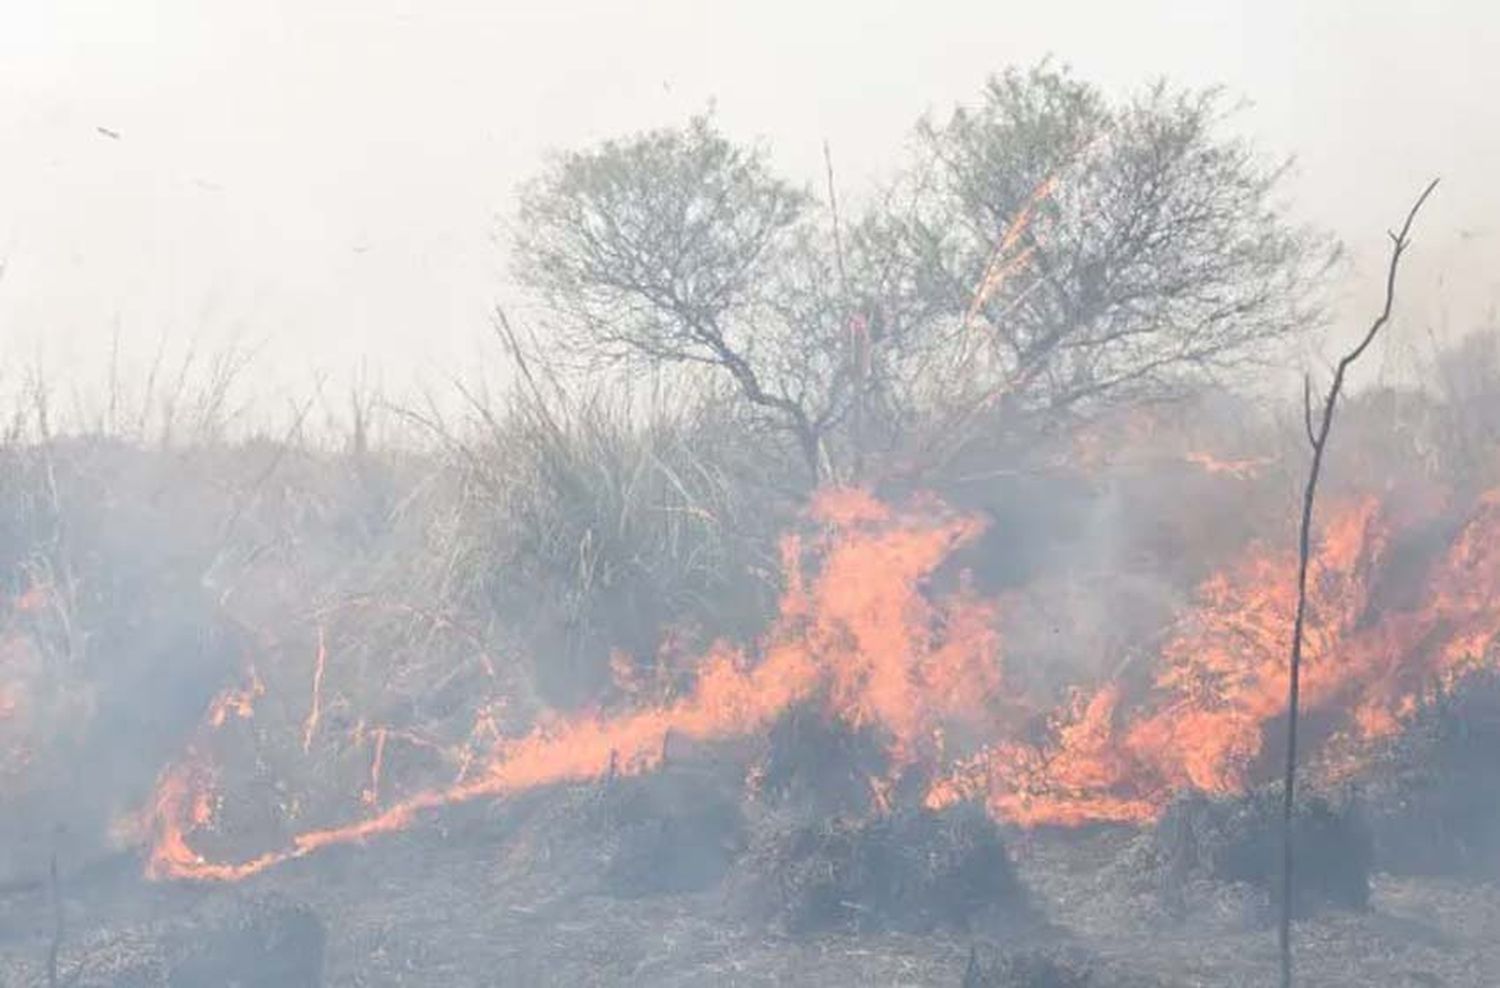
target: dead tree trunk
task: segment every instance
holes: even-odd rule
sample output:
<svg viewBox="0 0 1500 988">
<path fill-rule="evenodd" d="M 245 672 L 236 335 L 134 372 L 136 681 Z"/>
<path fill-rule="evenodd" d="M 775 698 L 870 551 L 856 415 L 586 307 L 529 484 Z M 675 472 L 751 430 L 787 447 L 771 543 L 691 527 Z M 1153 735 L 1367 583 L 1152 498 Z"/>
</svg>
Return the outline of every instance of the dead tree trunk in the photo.
<svg viewBox="0 0 1500 988">
<path fill-rule="evenodd" d="M 1299 537 L 1299 561 L 1297 583 L 1297 603 L 1292 637 L 1288 687 L 1287 740 L 1281 829 L 1282 849 L 1279 930 L 1279 949 L 1282 988 L 1292 988 L 1291 918 L 1293 906 L 1293 829 L 1300 675 L 1310 553 L 1310 534 L 1315 496 L 1335 411 L 1349 368 L 1363 355 L 1391 315 L 1400 260 L 1410 242 L 1409 233 L 1415 217 L 1436 186 L 1437 180 L 1430 182 L 1409 211 L 1399 232 L 1388 234 L 1393 244 L 1386 276 L 1384 306 L 1359 343 L 1339 360 L 1322 405 L 1321 418 L 1314 426 L 1311 378 L 1304 380 L 1304 426 L 1313 453 L 1303 497 Z"/>
</svg>

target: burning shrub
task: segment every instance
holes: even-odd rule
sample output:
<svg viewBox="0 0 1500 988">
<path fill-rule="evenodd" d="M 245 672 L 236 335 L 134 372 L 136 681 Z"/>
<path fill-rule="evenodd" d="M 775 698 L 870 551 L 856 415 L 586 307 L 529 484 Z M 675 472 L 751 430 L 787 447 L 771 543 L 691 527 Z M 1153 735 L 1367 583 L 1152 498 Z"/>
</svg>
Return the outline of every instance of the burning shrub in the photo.
<svg viewBox="0 0 1500 988">
<path fill-rule="evenodd" d="M 605 890 L 620 897 L 700 891 L 720 882 L 744 844 L 744 819 L 735 793 L 699 772 L 676 769 L 647 776 L 616 780 L 605 791 L 590 815 L 591 831 L 606 833 L 609 844 L 603 878 Z"/>
<path fill-rule="evenodd" d="M 1226 884 L 1249 894 L 1251 908 L 1260 920 L 1269 916 L 1269 904 L 1279 896 L 1282 802 L 1279 788 L 1267 787 L 1237 798 L 1212 798 L 1196 793 L 1176 799 L 1145 839 L 1144 858 L 1168 906 L 1180 914 L 1197 908 L 1197 898 L 1206 891 L 1221 892 Z M 1293 844 L 1297 868 L 1294 880 L 1294 911 L 1304 917 L 1328 906 L 1360 910 L 1368 905 L 1373 854 L 1372 837 L 1360 811 L 1352 802 L 1335 803 L 1321 796 L 1301 797 L 1294 811 Z"/>
<path fill-rule="evenodd" d="M 1500 876 L 1500 765 L 1494 754 L 1500 747 L 1500 673 L 1486 672 L 1470 676 L 1457 691 L 1439 697 L 1419 710 L 1406 731 L 1397 736 L 1374 763 L 1365 786 L 1374 837 L 1376 860 L 1383 870 L 1404 874 Z"/>
<path fill-rule="evenodd" d="M 797 935 L 834 930 L 860 931 L 889 930 L 924 932 L 939 927 L 965 929 L 987 911 L 1015 912 L 1024 908 L 1025 896 L 995 824 L 976 807 L 960 806 L 938 813 L 915 809 L 858 821 L 837 818 L 770 831 L 757 841 L 742 862 L 739 896 L 747 912 Z"/>
</svg>

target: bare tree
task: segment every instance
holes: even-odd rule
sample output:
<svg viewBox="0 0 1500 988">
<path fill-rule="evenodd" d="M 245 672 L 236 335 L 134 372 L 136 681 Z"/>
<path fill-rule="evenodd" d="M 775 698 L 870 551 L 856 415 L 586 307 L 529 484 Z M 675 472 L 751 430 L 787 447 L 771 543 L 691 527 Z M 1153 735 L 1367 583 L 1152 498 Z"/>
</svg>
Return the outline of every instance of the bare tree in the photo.
<svg viewBox="0 0 1500 988">
<path fill-rule="evenodd" d="M 1303 497 L 1299 534 L 1299 559 L 1296 605 L 1289 666 L 1286 758 L 1283 785 L 1281 888 L 1278 938 L 1282 987 L 1290 988 L 1292 981 L 1292 955 L 1290 941 L 1294 870 L 1293 829 L 1301 659 L 1307 601 L 1307 582 L 1310 558 L 1310 530 L 1317 487 L 1335 412 L 1349 368 L 1363 355 L 1391 316 L 1399 263 L 1410 242 L 1409 235 L 1415 217 L 1438 184 L 1433 179 L 1411 207 L 1399 232 L 1391 233 L 1392 249 L 1386 275 L 1384 305 L 1358 344 L 1339 360 L 1321 407 L 1321 414 L 1315 426 L 1310 378 L 1304 381 L 1304 424 L 1312 455 Z"/>
</svg>

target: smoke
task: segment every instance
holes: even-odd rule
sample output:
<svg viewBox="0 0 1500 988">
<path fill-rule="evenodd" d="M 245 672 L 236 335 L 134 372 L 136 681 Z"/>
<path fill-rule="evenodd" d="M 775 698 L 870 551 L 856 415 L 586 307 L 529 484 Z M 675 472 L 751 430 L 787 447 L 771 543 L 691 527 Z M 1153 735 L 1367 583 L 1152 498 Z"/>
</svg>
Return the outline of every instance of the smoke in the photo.
<svg viewBox="0 0 1500 988">
<path fill-rule="evenodd" d="M 483 492 L 513 445 L 471 446 L 447 454 L 323 449 L 294 443 L 143 448 L 91 439 L 12 444 L 5 488 L 8 580 L 0 625 L 0 730 L 10 882 L 41 882 L 36 864 L 59 845 L 75 871 L 121 847 L 154 879 L 274 882 L 296 860 L 318 870 L 337 846 L 377 863 L 394 833 L 437 842 L 463 812 L 571 799 L 637 776 L 667 779 L 586 820 L 615 850 L 581 869 L 577 880 L 678 887 L 642 862 L 689 843 L 701 860 L 680 882 L 709 889 L 751 846 L 779 861 L 774 834 L 822 833 L 823 821 L 857 819 L 839 841 L 881 834 L 891 813 L 918 821 L 961 802 L 1009 831 L 1098 823 L 1149 826 L 1184 793 L 1235 799 L 1265 782 L 1276 755 L 1294 555 L 1287 513 L 1300 463 L 1276 420 L 1211 400 L 1103 420 L 980 470 L 935 477 L 927 493 L 826 489 L 805 504 L 767 502 L 778 595 L 766 622 L 744 634 L 673 623 L 713 613 L 701 600 L 600 580 L 591 591 L 614 608 L 623 595 L 666 602 L 643 638 L 666 644 L 657 652 L 603 655 L 569 701 L 545 700 L 535 673 L 550 657 L 493 595 L 535 517 Z M 1424 394 L 1373 392 L 1352 402 L 1319 522 L 1305 690 L 1312 785 L 1406 799 L 1424 770 L 1389 767 L 1474 679 L 1492 670 L 1497 631 L 1495 462 L 1483 433 L 1453 429 L 1454 407 Z M 1446 863 L 1468 851 L 1411 846 L 1417 827 L 1393 808 L 1380 817 L 1376 853 Z M 1448 799 L 1464 847 L 1487 848 L 1500 813 Z M 618 532 L 639 531 L 655 503 L 617 498 Z M 537 622 L 562 620 L 577 604 L 529 596 Z M 681 581 L 667 552 L 633 578 Z M 1431 449 L 1419 468 L 1395 469 L 1391 450 Z M 701 784 L 716 795 L 712 814 L 686 795 Z M 1465 765 L 1464 747 L 1440 732 L 1440 747 Z M 481 474 L 470 458 L 485 449 L 500 457 Z"/>
</svg>

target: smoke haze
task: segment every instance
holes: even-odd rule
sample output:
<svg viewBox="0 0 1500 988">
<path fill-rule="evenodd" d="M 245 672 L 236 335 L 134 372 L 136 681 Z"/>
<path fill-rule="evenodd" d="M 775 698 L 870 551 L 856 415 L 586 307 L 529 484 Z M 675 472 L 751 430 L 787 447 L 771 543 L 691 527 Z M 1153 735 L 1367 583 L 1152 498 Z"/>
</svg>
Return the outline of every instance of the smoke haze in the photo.
<svg viewBox="0 0 1500 988">
<path fill-rule="evenodd" d="M 518 304 L 498 241 L 517 184 L 536 172 L 547 151 L 681 120 L 712 102 L 730 136 L 764 140 L 790 176 L 820 185 L 824 139 L 831 144 L 843 191 L 852 201 L 898 164 L 914 119 L 972 98 L 988 73 L 1050 55 L 1115 93 L 1162 75 L 1188 85 L 1221 85 L 1250 104 L 1234 123 L 1270 154 L 1297 156 L 1296 214 L 1341 236 L 1354 252 L 1342 284 L 1352 307 L 1374 296 L 1385 222 L 1433 174 L 1446 181 L 1422 228 L 1423 250 L 1409 273 L 1405 317 L 1422 330 L 1460 333 L 1487 319 L 1497 286 L 1500 137 L 1491 100 L 1500 86 L 1500 11 L 1483 2 L 1190 3 L 893 3 L 637 3 L 271 2 L 248 5 L 217 0 L 19 0 L 0 9 L 0 347 L 43 365 L 54 380 L 97 372 L 114 340 L 140 363 L 166 338 L 173 347 L 234 341 L 261 349 L 261 368 L 295 391 L 319 373 L 347 374 L 360 365 L 398 391 L 480 356 L 489 348 L 488 313 L 495 300 Z"/>
</svg>

